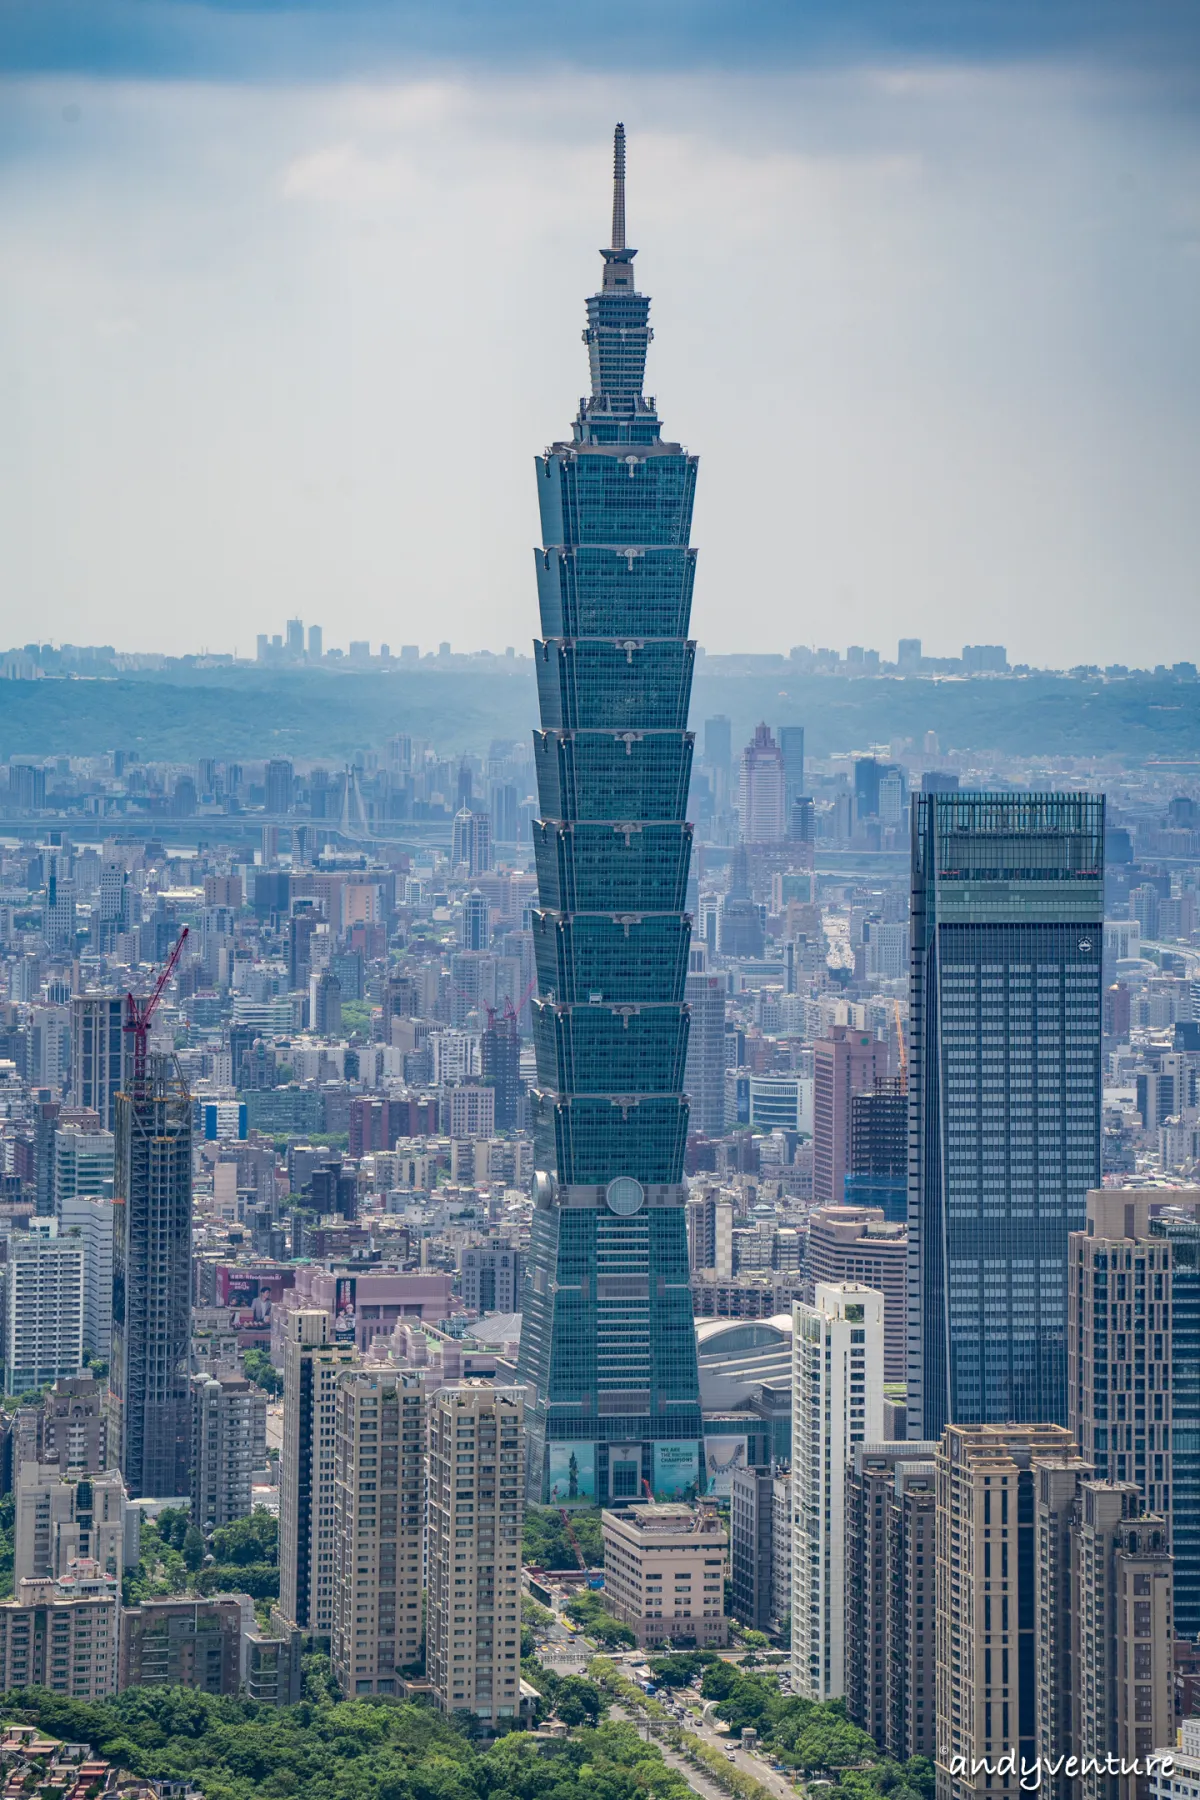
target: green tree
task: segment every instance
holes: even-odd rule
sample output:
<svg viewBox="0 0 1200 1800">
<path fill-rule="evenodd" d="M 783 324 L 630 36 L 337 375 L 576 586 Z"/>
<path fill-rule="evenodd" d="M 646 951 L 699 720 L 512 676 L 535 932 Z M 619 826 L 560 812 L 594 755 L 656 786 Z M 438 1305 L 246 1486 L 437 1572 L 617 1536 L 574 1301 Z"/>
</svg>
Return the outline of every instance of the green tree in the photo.
<svg viewBox="0 0 1200 1800">
<path fill-rule="evenodd" d="M 845 1719 L 831 1716 L 822 1708 L 822 1716 L 811 1718 L 797 1737 L 794 1748 L 799 1766 L 807 1773 L 852 1766 L 875 1759 L 877 1753 L 872 1738 Z"/>
<path fill-rule="evenodd" d="M 581 1677 L 570 1676 L 562 1679 L 559 1683 L 553 1697 L 554 1710 L 560 1720 L 570 1726 L 598 1723 L 604 1703 L 600 1689 L 593 1683 Z"/>
<path fill-rule="evenodd" d="M 734 1665 L 718 1660 L 706 1667 L 702 1680 L 701 1693 L 703 1698 L 723 1701 L 731 1695 L 743 1679 Z"/>
<path fill-rule="evenodd" d="M 530 1507 L 526 1511 L 523 1530 L 522 1560 L 536 1567 L 552 1569 L 577 1569 L 578 1560 L 559 1509 Z M 589 1568 L 603 1567 L 603 1546 L 600 1508 L 581 1508 L 569 1510 L 570 1529 Z"/>
<path fill-rule="evenodd" d="M 706 1667 L 720 1660 L 716 1651 L 675 1652 L 665 1656 L 650 1659 L 650 1667 L 657 1684 L 669 1687 L 684 1687 Z"/>
<path fill-rule="evenodd" d="M 244 1564 L 275 1563 L 278 1559 L 278 1520 L 266 1507 L 258 1507 L 249 1515 L 217 1528 L 212 1534 L 211 1547 L 216 1562 L 224 1564 Z"/>
<path fill-rule="evenodd" d="M 268 1353 L 260 1348 L 250 1348 L 245 1351 L 243 1358 L 243 1368 L 247 1378 L 272 1396 L 280 1396 L 283 1390 L 283 1377 L 281 1371 L 271 1363 Z"/>
<path fill-rule="evenodd" d="M 182 1551 L 184 1540 L 191 1521 L 189 1511 L 184 1508 L 174 1508 L 168 1507 L 161 1510 L 154 1522 L 156 1531 L 165 1544 L 175 1551 Z"/>
<path fill-rule="evenodd" d="M 0 1497 L 0 1599 L 12 1595 L 14 1582 L 15 1532 L 15 1496 L 10 1492 Z"/>
<path fill-rule="evenodd" d="M 181 1552 L 185 1566 L 193 1574 L 199 1570 L 203 1564 L 206 1552 L 203 1534 L 196 1525 L 190 1524 L 187 1528 L 184 1538 Z"/>
<path fill-rule="evenodd" d="M 566 1615 L 589 1635 L 608 1645 L 632 1647 L 636 1645 L 636 1635 L 631 1629 L 608 1612 L 599 1596 L 592 1591 L 585 1591 L 568 1602 L 565 1608 Z"/>
<path fill-rule="evenodd" d="M 280 1588 L 280 1572 L 277 1564 L 212 1564 L 198 1572 L 195 1578 L 196 1593 L 243 1592 L 258 1600 L 278 1599 Z"/>
</svg>

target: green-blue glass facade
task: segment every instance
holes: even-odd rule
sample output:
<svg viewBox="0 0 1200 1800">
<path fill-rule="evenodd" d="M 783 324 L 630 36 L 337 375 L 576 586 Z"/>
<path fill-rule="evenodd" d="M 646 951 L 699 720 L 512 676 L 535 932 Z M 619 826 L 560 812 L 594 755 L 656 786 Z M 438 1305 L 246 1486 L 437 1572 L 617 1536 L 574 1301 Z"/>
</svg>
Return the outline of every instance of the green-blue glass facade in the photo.
<svg viewBox="0 0 1200 1800">
<path fill-rule="evenodd" d="M 604 251 L 602 288 L 586 302 L 591 394 L 581 402 L 571 441 L 555 443 L 536 462 L 542 541 L 535 555 L 542 637 L 535 644 L 541 717 L 534 743 L 540 817 L 534 829 L 540 904 L 535 914 L 538 1179 L 524 1297 L 520 1373 L 528 1388 L 529 1498 L 536 1502 L 598 1502 L 635 1493 L 687 1494 L 702 1483 L 702 1432 L 685 1226 L 683 1161 L 689 1107 L 683 1090 L 688 1024 L 684 995 L 691 925 L 684 908 L 692 835 L 684 819 L 693 750 L 687 722 L 695 649 L 688 632 L 695 560 L 688 543 L 698 459 L 663 439 L 654 401 L 643 394 L 650 301 L 636 290 L 623 227 L 623 133 L 618 128 L 613 245 Z"/>
<path fill-rule="evenodd" d="M 1100 1185 L 1101 1048 L 1104 797 L 1085 793 L 1001 794 L 963 792 L 915 796 L 912 825 L 912 942 L 909 1086 L 908 1435 L 937 1438 L 948 1422 L 1067 1422 L 1066 1335 L 1068 1234 L 1084 1228 L 1087 1190 Z"/>
</svg>

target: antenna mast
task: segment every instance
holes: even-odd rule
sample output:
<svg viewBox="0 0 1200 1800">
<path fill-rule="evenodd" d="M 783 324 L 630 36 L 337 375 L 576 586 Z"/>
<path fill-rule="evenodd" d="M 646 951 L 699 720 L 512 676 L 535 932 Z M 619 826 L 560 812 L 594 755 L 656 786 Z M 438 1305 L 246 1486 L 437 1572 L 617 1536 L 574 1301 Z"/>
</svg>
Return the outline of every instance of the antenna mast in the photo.
<svg viewBox="0 0 1200 1800">
<path fill-rule="evenodd" d="M 626 141 L 624 124 L 618 121 L 614 135 L 614 181 L 612 239 L 611 249 L 622 250 L 626 248 L 625 179 L 626 153 Z"/>
</svg>

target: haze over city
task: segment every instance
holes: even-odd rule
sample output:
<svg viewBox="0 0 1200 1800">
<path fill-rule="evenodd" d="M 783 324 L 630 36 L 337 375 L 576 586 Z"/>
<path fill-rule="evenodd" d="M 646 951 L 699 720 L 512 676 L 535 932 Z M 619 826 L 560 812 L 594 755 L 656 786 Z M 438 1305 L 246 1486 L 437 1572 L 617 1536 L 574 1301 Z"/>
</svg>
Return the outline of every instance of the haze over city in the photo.
<svg viewBox="0 0 1200 1800">
<path fill-rule="evenodd" d="M 1015 661 L 1156 663 L 1196 654 L 1198 301 L 1193 20 L 1178 7 L 935 8 L 781 7 L 658 9 L 601 43 L 580 14 L 533 6 L 432 16 L 415 7 L 97 7 L 9 6 L 3 22 L 6 124 L 0 185 L 1 583 L 17 643 L 27 635 L 138 650 L 251 650 L 268 616 L 348 617 L 348 636 L 393 642 L 447 638 L 463 649 L 529 645 L 530 455 L 563 433 L 578 380 L 578 304 L 605 204 L 602 145 L 614 115 L 634 134 L 628 224 L 658 323 L 647 376 L 675 435 L 705 447 L 695 633 L 713 651 L 922 637 L 932 654 L 1003 640 Z"/>
<path fill-rule="evenodd" d="M 1200 773 L 1196 475 L 1199 13 L 1185 5 L 1023 0 L 652 0 L 608 12 L 564 0 L 10 1 L 0 11 L 0 1127 L 0 1800 L 934 1800 L 1196 1800 L 1200 1792 Z"/>
</svg>

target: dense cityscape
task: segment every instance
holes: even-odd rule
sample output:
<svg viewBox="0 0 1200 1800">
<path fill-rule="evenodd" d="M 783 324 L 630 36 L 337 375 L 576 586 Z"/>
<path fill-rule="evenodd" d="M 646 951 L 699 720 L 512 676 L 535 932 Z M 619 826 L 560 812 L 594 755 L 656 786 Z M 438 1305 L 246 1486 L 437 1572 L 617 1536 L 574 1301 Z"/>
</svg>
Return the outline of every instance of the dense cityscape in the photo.
<svg viewBox="0 0 1200 1800">
<path fill-rule="evenodd" d="M 993 642 L 934 657 L 920 643 L 705 658 L 690 635 L 698 456 L 668 437 L 643 380 L 651 331 L 625 228 L 625 128 L 616 127 L 612 234 L 585 317 L 590 386 L 568 435 L 537 458 L 539 635 L 530 654 L 328 642 L 323 625 L 292 618 L 257 635 L 255 656 L 174 658 L 29 642 L 0 658 L 10 740 L 0 811 L 0 1669 L 6 1794 L 183 1796 L 532 1794 L 588 1780 L 613 1796 L 816 1792 L 945 1800 L 1039 1788 L 1065 1800 L 1175 1800 L 1200 1786 L 1200 792 L 1194 663 L 1036 670 Z M 280 752 L 250 716 L 227 752 L 202 723 L 209 688 L 163 683 L 237 672 L 321 683 Z M 320 695 L 368 674 L 387 678 L 336 755 Z M 120 740 L 96 747 L 97 692 L 145 692 Z M 866 695 L 855 712 L 808 714 L 801 678 Z M 1022 720 L 993 738 L 990 707 Z"/>
</svg>

